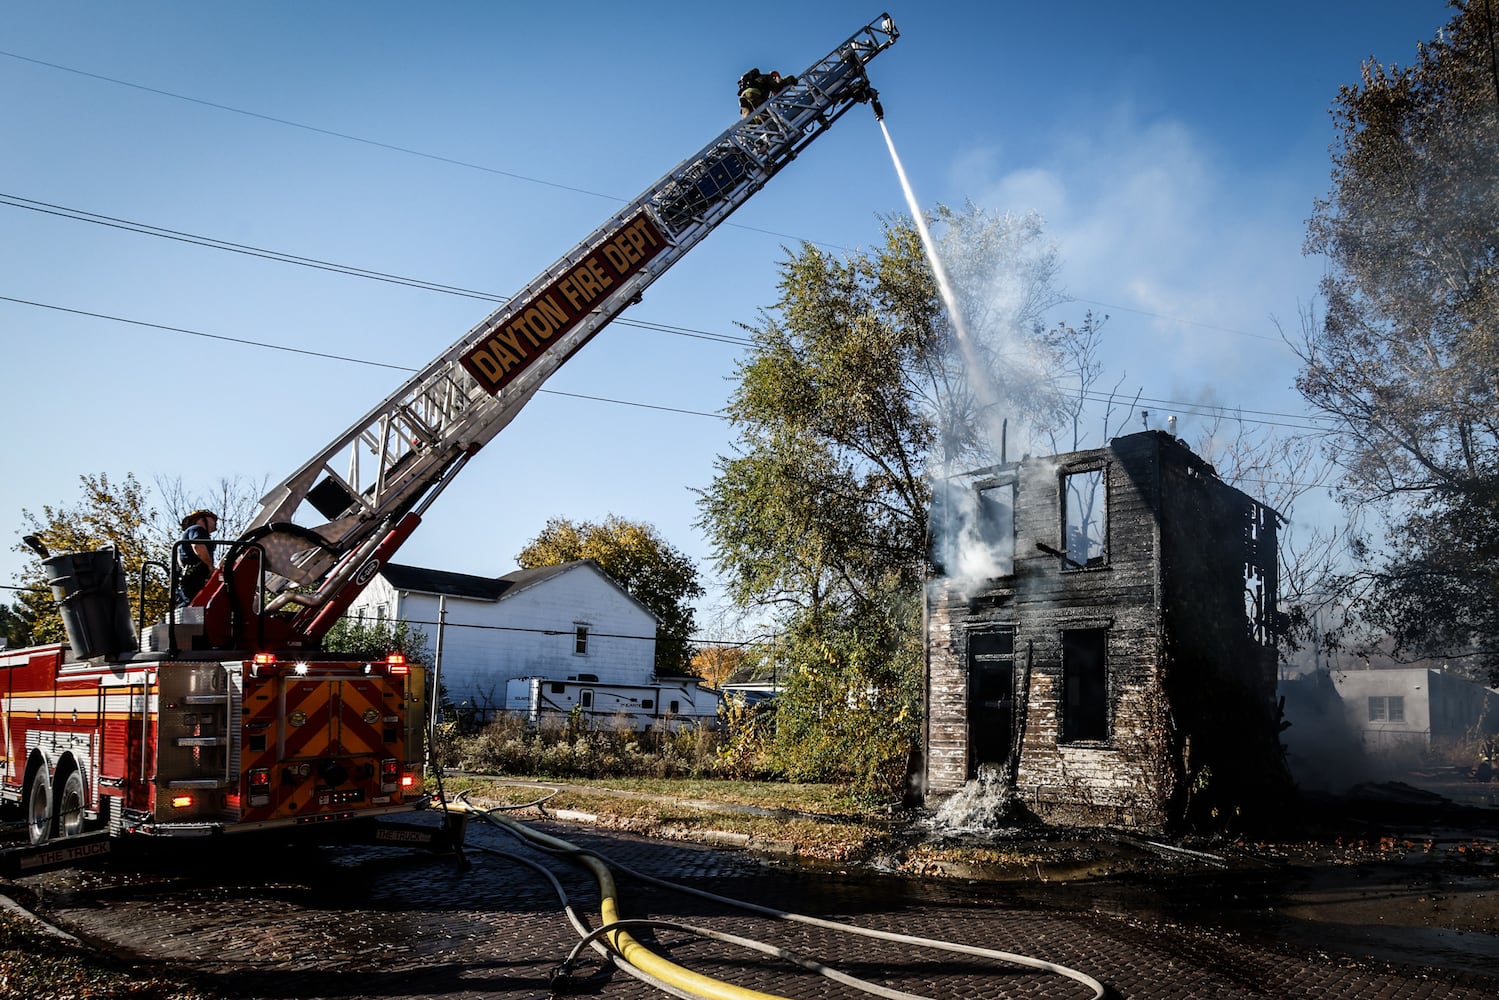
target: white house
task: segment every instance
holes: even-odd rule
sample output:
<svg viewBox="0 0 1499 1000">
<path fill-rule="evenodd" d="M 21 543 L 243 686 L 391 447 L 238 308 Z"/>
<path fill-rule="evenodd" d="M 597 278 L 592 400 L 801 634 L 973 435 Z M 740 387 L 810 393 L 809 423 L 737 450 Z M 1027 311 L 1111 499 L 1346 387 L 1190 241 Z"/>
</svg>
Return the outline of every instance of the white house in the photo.
<svg viewBox="0 0 1499 1000">
<path fill-rule="evenodd" d="M 466 704 L 478 721 L 487 721 L 503 710 L 523 714 L 534 723 L 578 709 L 602 724 L 614 716 L 626 715 L 638 729 L 713 717 L 717 698 L 697 689 L 696 680 L 675 678 L 658 682 L 654 670 L 657 618 L 590 559 L 490 578 L 388 563 L 351 606 L 348 616 L 406 621 L 426 635 L 427 663 L 437 666 L 447 697 L 453 704 Z"/>
<path fill-rule="evenodd" d="M 1349 728 L 1359 734 L 1366 751 L 1387 751 L 1411 748 L 1422 749 L 1441 743 L 1471 739 L 1499 732 L 1499 692 L 1437 669 L 1409 668 L 1331 671 L 1332 682 L 1343 703 Z"/>
</svg>

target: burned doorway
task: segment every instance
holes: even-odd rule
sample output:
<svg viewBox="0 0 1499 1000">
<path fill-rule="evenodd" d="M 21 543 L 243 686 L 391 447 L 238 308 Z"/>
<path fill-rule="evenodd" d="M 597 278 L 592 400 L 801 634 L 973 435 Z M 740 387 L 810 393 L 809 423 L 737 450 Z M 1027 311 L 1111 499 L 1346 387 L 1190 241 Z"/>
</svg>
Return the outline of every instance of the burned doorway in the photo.
<svg viewBox="0 0 1499 1000">
<path fill-rule="evenodd" d="M 969 777 L 976 776 L 981 764 L 1003 765 L 1012 749 L 1014 731 L 1015 663 L 1014 650 L 1015 630 L 1012 626 L 970 631 L 968 637 L 968 693 Z"/>
</svg>

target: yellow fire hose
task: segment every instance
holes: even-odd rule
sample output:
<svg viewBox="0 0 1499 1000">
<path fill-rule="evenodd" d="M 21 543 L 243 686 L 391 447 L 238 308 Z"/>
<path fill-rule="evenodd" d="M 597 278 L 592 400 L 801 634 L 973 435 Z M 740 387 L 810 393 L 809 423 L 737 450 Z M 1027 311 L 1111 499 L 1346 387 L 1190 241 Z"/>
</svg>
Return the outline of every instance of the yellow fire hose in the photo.
<svg viewBox="0 0 1499 1000">
<path fill-rule="evenodd" d="M 622 961 L 674 995 L 709 1000 L 790 1000 L 784 997 L 737 986 L 696 973 L 653 952 L 615 924 L 671 926 L 658 921 L 621 920 L 616 899 L 616 887 L 612 872 L 602 859 L 567 842 L 532 829 L 496 813 L 461 801 L 444 803 L 441 808 L 470 813 L 504 828 L 522 841 L 564 854 L 586 866 L 595 875 L 600 892 L 601 933 Z M 631 877 L 712 900 L 729 903 L 752 912 L 869 937 L 997 960 L 1067 977 L 1089 988 L 1094 1000 L 1102 1000 L 1106 991 L 1100 982 L 1082 972 L 1024 955 L 854 926 L 776 910 L 726 898 L 688 887 L 678 886 L 634 872 Z M 841 980 L 857 986 L 872 987 L 876 995 L 909 997 L 913 995 L 836 975 Z M 802 962 L 805 968 L 818 963 Z M 832 974 L 821 966 L 824 975 Z"/>
</svg>

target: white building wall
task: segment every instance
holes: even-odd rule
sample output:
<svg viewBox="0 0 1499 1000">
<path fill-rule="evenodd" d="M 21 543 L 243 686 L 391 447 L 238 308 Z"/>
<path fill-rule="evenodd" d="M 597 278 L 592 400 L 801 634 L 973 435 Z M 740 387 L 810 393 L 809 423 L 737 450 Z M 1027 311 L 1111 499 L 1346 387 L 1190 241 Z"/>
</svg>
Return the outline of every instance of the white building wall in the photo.
<svg viewBox="0 0 1499 1000">
<path fill-rule="evenodd" d="M 1431 688 L 1430 672 L 1424 668 L 1332 671 L 1333 682 L 1342 701 L 1350 729 L 1360 734 L 1365 750 L 1377 751 L 1429 745 L 1431 736 L 1430 700 Z M 1371 719 L 1370 698 L 1385 699 L 1396 697 L 1402 698 L 1403 720 Z"/>
<path fill-rule="evenodd" d="M 593 568 L 582 565 L 509 592 L 496 602 L 447 597 L 440 682 L 455 705 L 465 703 L 487 712 L 504 708 L 508 680 L 538 676 L 565 681 L 592 674 L 599 684 L 651 684 L 654 672 L 656 618 Z M 376 577 L 350 613 L 384 598 L 393 606 L 393 614 L 425 633 L 428 665 L 434 663 L 439 607 L 437 595 L 418 593 L 400 594 L 399 605 L 383 577 Z M 585 653 L 575 653 L 576 628 L 581 623 L 589 629 Z"/>
</svg>

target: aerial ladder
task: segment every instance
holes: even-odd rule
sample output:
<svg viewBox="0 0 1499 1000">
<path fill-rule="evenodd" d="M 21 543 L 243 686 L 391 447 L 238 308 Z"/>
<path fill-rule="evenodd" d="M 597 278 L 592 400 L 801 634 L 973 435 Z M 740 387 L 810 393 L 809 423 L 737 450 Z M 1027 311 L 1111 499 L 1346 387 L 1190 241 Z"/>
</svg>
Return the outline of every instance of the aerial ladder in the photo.
<svg viewBox="0 0 1499 1000">
<path fill-rule="evenodd" d="M 0 805 L 20 805 L 31 846 L 0 852 L 0 874 L 58 866 L 102 851 L 125 835 L 201 837 L 236 831 L 315 828 L 422 808 L 429 688 L 423 668 L 396 655 L 372 661 L 321 651 L 322 638 L 419 523 L 434 500 L 481 448 L 505 427 L 558 368 L 854 105 L 867 102 L 883 117 L 865 65 L 899 37 L 889 16 L 861 28 L 775 95 L 662 177 L 270 491 L 242 537 L 219 545 L 224 556 L 203 590 L 157 625 L 133 622 L 118 556 L 111 550 L 43 556 L 69 642 L 0 652 Z M 180 542 L 167 570 L 175 591 L 184 541 Z"/>
<path fill-rule="evenodd" d="M 865 69 L 868 62 L 895 42 L 899 32 L 886 14 L 851 35 L 763 105 L 673 168 L 265 495 L 261 508 L 194 604 L 204 608 L 200 644 L 212 648 L 315 645 L 420 521 L 422 514 L 479 449 L 503 429 L 555 371 L 660 277 L 856 104 L 869 102 L 878 117 L 884 116 Z"/>
</svg>

